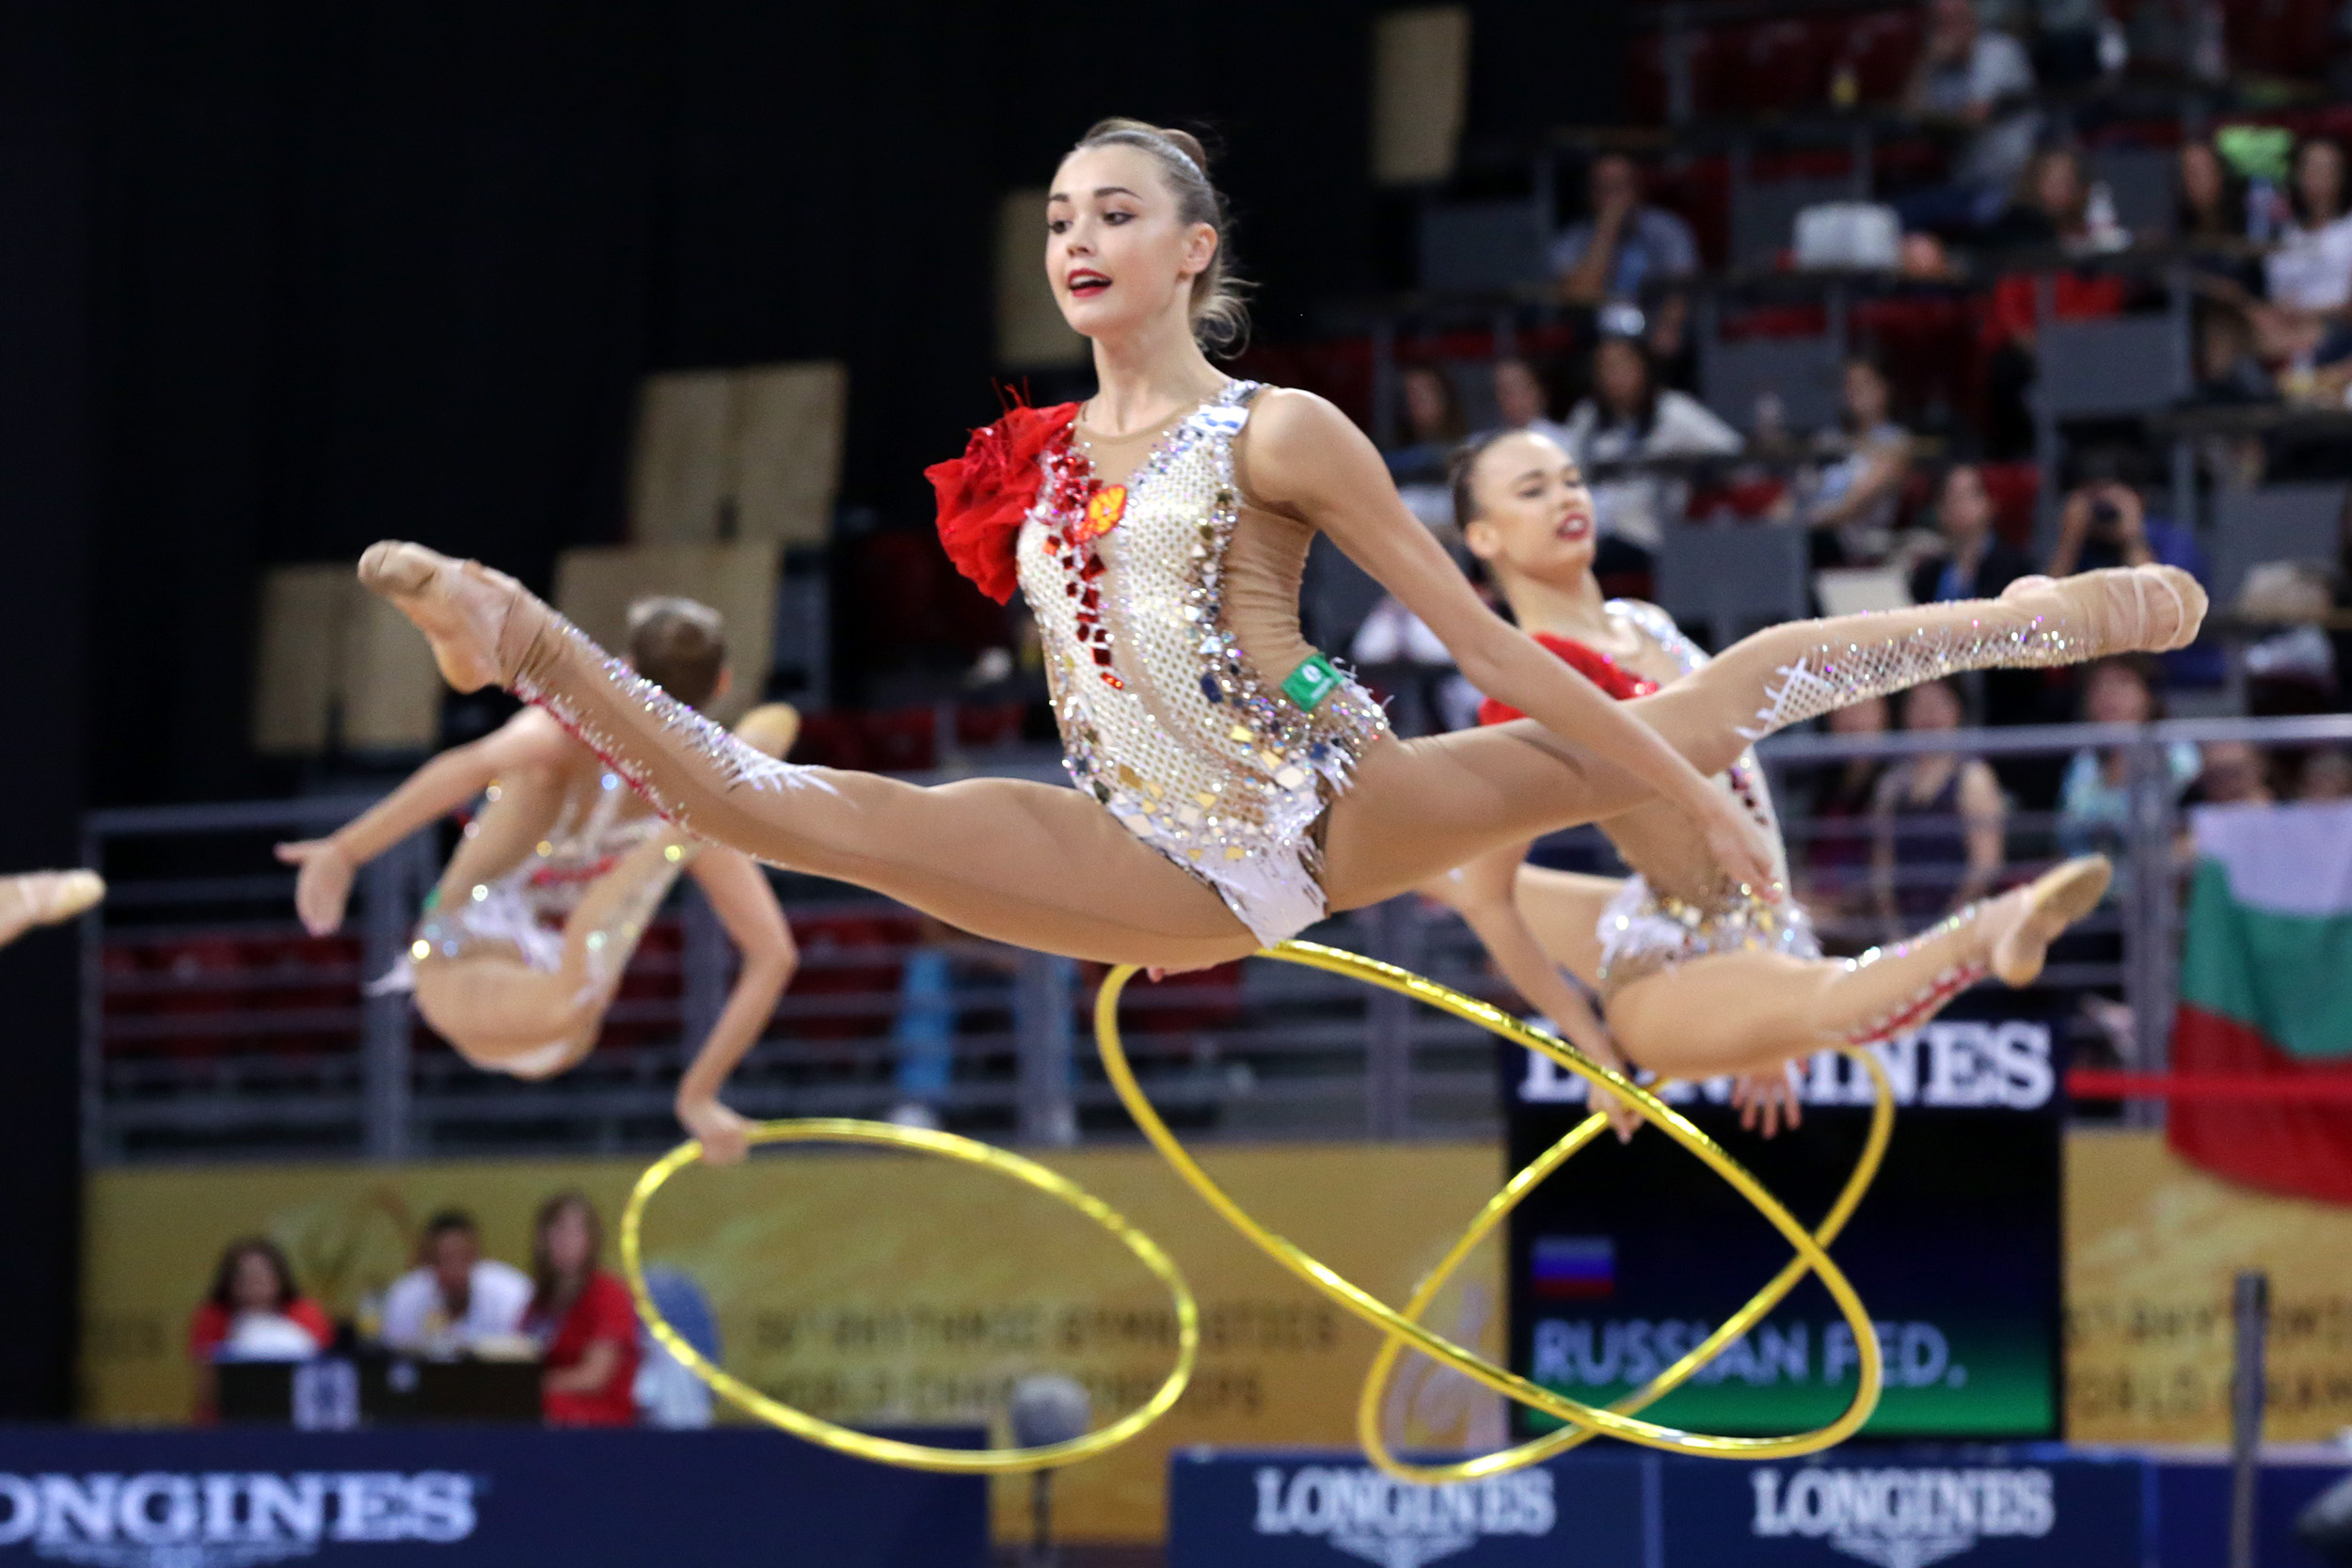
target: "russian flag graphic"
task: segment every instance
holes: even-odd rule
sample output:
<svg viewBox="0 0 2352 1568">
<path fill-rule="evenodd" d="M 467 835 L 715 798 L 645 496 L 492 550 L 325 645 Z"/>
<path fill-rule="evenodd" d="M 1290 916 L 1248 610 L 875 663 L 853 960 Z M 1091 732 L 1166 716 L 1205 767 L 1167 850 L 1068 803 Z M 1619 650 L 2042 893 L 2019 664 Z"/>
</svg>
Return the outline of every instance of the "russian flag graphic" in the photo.
<svg viewBox="0 0 2352 1568">
<path fill-rule="evenodd" d="M 1607 1237 L 1552 1237 L 1534 1238 L 1532 1256 L 1532 1289 L 1534 1295 L 1548 1299 L 1591 1299 L 1610 1296 L 1613 1291 L 1615 1269 L 1613 1239 Z"/>
</svg>

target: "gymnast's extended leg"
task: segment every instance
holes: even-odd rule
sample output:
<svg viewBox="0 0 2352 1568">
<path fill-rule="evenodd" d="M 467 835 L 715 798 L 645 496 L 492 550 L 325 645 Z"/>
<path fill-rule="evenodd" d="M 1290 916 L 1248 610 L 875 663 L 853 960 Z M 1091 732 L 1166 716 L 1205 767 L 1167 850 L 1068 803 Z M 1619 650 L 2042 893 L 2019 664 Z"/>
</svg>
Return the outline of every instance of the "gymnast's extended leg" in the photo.
<svg viewBox="0 0 2352 1568">
<path fill-rule="evenodd" d="M 362 563 L 362 576 L 421 625 L 452 683 L 466 690 L 497 681 L 545 705 L 607 756 L 679 824 L 762 859 L 865 885 L 981 935 L 1083 958 L 1186 968 L 1241 956 L 1256 942 L 1209 889 L 1134 839 L 1109 814 L 1070 789 L 980 779 L 925 790 L 871 775 L 776 765 L 641 682 L 509 578 L 408 546 L 376 546 Z M 2065 661 L 2124 646 L 2164 646 L 2195 618 L 2184 600 L 2167 621 L 2127 573 L 2104 573 L 2007 599 L 1782 628 L 1760 635 L 1693 678 L 1650 700 L 1656 723 L 1703 768 L 1721 768 L 1744 744 L 1739 730 L 1802 717 L 1821 686 L 1859 698 L 1893 680 L 1978 665 Z M 1330 815 L 1325 881 L 1332 907 L 1345 909 L 1396 894 L 1496 846 L 1626 809 L 1648 797 L 1630 778 L 1528 723 L 1374 750 Z M 1823 663 L 1821 649 L 1853 644 L 1868 657 Z"/>
</svg>

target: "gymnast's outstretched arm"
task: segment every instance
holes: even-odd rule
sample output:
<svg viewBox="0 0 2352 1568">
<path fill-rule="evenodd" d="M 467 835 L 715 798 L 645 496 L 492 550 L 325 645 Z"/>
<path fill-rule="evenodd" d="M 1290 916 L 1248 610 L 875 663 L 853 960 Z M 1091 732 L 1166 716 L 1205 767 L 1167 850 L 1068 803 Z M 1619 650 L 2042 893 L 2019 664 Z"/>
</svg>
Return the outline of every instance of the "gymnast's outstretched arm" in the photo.
<svg viewBox="0 0 2352 1568">
<path fill-rule="evenodd" d="M 536 709 L 526 709 L 492 734 L 436 756 L 383 799 L 326 838 L 277 845 L 277 859 L 299 867 L 295 896 L 297 913 L 311 935 L 326 935 L 341 927 L 356 871 L 418 830 L 464 806 L 499 780 L 552 770 L 578 746 L 550 717 Z"/>
<path fill-rule="evenodd" d="M 1775 879 L 1772 859 L 1755 825 L 1658 733 L 1493 611 L 1421 523 L 1406 509 L 1376 450 L 1353 422 L 1320 396 L 1277 388 L 1262 394 L 1236 447 L 1236 479 L 1258 504 L 1312 524 L 1432 629 L 1454 656 L 1462 673 L 1476 689 L 1518 709 L 1561 737 L 1625 769 L 1681 812 L 1704 838 L 1719 864 L 1737 880 L 1768 889 Z"/>
<path fill-rule="evenodd" d="M 1527 1001 L 1551 1021 L 1565 1039 L 1596 1061 L 1629 1075 L 1635 1070 L 1584 997 L 1568 983 L 1530 927 L 1515 896 L 1517 874 L 1530 846 L 1522 844 L 1501 848 L 1432 879 L 1419 891 L 1459 912 L 1503 974 Z M 1597 1094 L 1593 1101 L 1609 1117 L 1621 1141 L 1641 1126 L 1640 1113 L 1610 1094 Z"/>
<path fill-rule="evenodd" d="M 719 1090 L 751 1046 L 756 1042 L 797 968 L 798 955 L 789 928 L 766 877 L 750 859 L 735 851 L 715 847 L 702 851 L 690 869 L 741 956 L 741 965 L 729 999 L 676 1088 L 675 1111 L 686 1130 L 703 1142 L 706 1162 L 722 1165 L 745 1158 L 751 1123 L 718 1101 Z"/>
</svg>

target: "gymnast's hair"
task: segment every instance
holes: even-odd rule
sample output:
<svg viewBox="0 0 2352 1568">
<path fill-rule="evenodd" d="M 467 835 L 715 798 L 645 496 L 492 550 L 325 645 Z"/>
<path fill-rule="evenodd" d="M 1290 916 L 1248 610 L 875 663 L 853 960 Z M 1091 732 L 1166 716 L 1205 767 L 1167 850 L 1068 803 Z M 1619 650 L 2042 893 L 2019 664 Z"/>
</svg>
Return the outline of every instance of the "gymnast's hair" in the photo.
<svg viewBox="0 0 2352 1568">
<path fill-rule="evenodd" d="M 1195 334 L 1204 349 L 1226 356 L 1239 352 L 1248 338 L 1248 315 L 1243 296 L 1250 285 L 1236 276 L 1229 259 L 1232 218 L 1226 200 L 1208 177 L 1208 156 L 1200 139 L 1185 131 L 1156 126 L 1137 119 L 1113 117 L 1099 121 L 1086 132 L 1072 151 L 1108 146 L 1133 146 L 1152 155 L 1177 201 L 1179 220 L 1184 224 L 1205 223 L 1216 230 L 1220 242 L 1208 266 L 1193 278 L 1189 314 Z"/>
<path fill-rule="evenodd" d="M 639 599 L 628 608 L 628 647 L 630 665 L 682 703 L 698 707 L 714 693 L 727 660 L 722 616 L 712 608 L 685 597 L 664 595 Z"/>
</svg>

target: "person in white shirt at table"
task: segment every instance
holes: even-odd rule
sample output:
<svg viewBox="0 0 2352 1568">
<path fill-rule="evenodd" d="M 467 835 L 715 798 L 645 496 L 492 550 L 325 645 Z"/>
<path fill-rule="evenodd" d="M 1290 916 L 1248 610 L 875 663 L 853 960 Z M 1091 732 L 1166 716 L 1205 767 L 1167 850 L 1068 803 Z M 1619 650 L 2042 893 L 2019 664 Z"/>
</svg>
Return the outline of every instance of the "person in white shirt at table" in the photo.
<svg viewBox="0 0 2352 1568">
<path fill-rule="evenodd" d="M 530 1276 L 511 1265 L 482 1257 L 478 1228 L 470 1214 L 449 1209 L 429 1220 L 416 1268 L 394 1282 L 385 1298 L 380 1338 L 391 1350 L 438 1359 L 451 1359 L 517 1338 L 534 1290 Z"/>
</svg>

